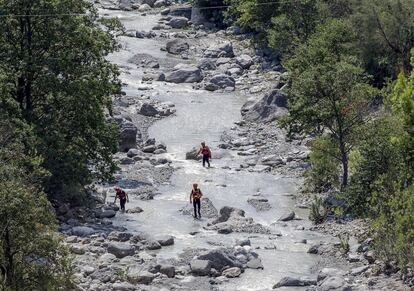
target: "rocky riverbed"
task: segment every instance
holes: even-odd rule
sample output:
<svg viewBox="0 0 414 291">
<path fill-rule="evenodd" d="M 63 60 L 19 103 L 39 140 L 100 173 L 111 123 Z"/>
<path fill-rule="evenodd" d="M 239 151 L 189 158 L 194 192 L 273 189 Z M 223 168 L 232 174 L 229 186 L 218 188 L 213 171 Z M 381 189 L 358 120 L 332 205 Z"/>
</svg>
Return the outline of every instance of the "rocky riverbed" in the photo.
<svg viewBox="0 0 414 291">
<path fill-rule="evenodd" d="M 308 220 L 307 203 L 295 203 L 295 195 L 301 185 L 303 172 L 309 167 L 306 139 L 288 139 L 284 131 L 277 126 L 276 120 L 288 112 L 284 92 L 286 76 L 282 67 L 264 52 L 252 48 L 247 37 L 232 28 L 225 31 L 208 30 L 207 26 L 191 24 L 191 8 L 166 0 L 116 1 L 95 0 L 99 12 L 106 17 L 118 17 L 126 28 L 125 35 L 119 36 L 120 50 L 108 58 L 120 67 L 124 93 L 115 98 L 113 119 L 121 127 L 120 148 L 114 158 L 119 161 L 120 170 L 111 184 L 95 185 L 90 189 L 96 199 L 94 208 L 60 206 L 57 211 L 65 241 L 75 256 L 76 278 L 80 290 L 269 290 L 275 288 L 286 290 L 406 290 L 393 271 L 386 278 L 369 248 L 370 240 L 359 243 L 351 240 L 351 252 L 346 256 L 341 253 L 341 242 L 333 230 L 343 231 L 344 226 L 338 223 L 316 227 Z M 188 196 L 193 182 L 198 182 L 205 196 L 202 205 L 202 220 L 193 220 Z M 193 153 L 201 141 L 206 141 L 213 150 L 212 168 L 204 169 Z M 125 189 L 130 197 L 126 213 L 121 213 L 113 201 L 115 184 Z"/>
</svg>

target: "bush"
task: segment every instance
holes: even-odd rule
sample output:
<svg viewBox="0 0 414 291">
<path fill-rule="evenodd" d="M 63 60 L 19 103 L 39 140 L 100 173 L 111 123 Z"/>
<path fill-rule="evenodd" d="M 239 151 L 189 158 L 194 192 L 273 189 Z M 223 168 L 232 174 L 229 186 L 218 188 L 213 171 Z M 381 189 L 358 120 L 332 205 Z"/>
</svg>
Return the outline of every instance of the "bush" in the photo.
<svg viewBox="0 0 414 291">
<path fill-rule="evenodd" d="M 328 210 L 324 205 L 322 198 L 318 197 L 316 197 L 314 202 L 312 203 L 309 216 L 309 219 L 316 224 L 319 224 L 324 222 L 325 221 L 328 214 Z"/>
<path fill-rule="evenodd" d="M 399 191 L 393 195 L 391 199 L 383 205 L 382 210 L 379 216 L 373 220 L 373 226 L 376 233 L 376 248 L 380 256 L 381 256 L 389 260 L 393 260 L 397 259 L 402 268 L 408 264 L 412 266 L 414 265 L 414 189 L 414 185 L 412 185 L 403 191 Z"/>
<path fill-rule="evenodd" d="M 319 137 L 312 141 L 311 146 L 310 160 L 311 164 L 311 168 L 306 174 L 306 182 L 311 191 L 318 192 L 324 192 L 339 186 L 339 161 L 335 158 L 337 150 L 334 146 L 333 142 L 329 138 L 323 137 Z"/>
</svg>

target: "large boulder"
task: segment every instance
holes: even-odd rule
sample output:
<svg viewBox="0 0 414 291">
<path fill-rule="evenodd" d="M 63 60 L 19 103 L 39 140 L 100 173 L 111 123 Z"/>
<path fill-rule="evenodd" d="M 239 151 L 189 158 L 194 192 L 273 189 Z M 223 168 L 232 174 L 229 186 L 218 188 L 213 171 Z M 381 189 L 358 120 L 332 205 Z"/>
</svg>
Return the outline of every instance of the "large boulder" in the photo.
<svg viewBox="0 0 414 291">
<path fill-rule="evenodd" d="M 202 199 L 201 204 L 201 216 L 205 218 L 217 218 L 218 214 L 217 210 L 210 199 L 206 197 Z M 183 215 L 193 215 L 194 211 L 192 205 L 189 204 L 181 210 Z"/>
<path fill-rule="evenodd" d="M 135 248 L 133 245 L 126 243 L 110 243 L 107 249 L 108 253 L 110 253 L 114 255 L 118 258 L 123 258 L 127 256 L 131 256 L 135 254 Z"/>
<path fill-rule="evenodd" d="M 188 24 L 188 18 L 184 17 L 173 17 L 167 24 L 173 28 L 180 29 L 181 29 L 187 26 Z"/>
<path fill-rule="evenodd" d="M 205 89 L 210 91 L 214 91 L 218 89 L 222 89 L 230 87 L 230 88 L 234 88 L 235 86 L 235 79 L 232 77 L 228 75 L 224 74 L 220 74 L 213 76 L 205 86 Z"/>
<path fill-rule="evenodd" d="M 201 156 L 198 154 L 199 150 L 199 148 L 195 147 L 193 147 L 190 151 L 186 152 L 186 160 L 201 160 Z"/>
<path fill-rule="evenodd" d="M 278 119 L 286 115 L 288 111 L 287 108 L 287 99 L 285 94 L 280 90 L 275 89 L 269 92 L 262 97 L 258 100 L 254 102 L 249 102 L 244 105 L 241 112 L 244 119 L 249 121 L 253 121 L 270 122 Z"/>
<path fill-rule="evenodd" d="M 234 57 L 233 45 L 229 42 L 227 42 L 220 44 L 211 46 L 205 50 L 203 56 L 209 58 L 228 57 Z"/>
<path fill-rule="evenodd" d="M 203 75 L 201 70 L 197 67 L 192 66 L 188 65 L 180 64 L 176 66 L 175 66 L 173 71 L 166 74 L 166 80 L 167 82 L 176 83 L 190 83 L 199 82 L 203 79 Z"/>
<path fill-rule="evenodd" d="M 160 113 L 159 112 L 157 108 L 153 105 L 149 103 L 143 103 L 139 111 L 140 114 L 146 116 L 153 117 Z"/>
<path fill-rule="evenodd" d="M 221 271 L 225 268 L 232 267 L 237 267 L 241 268 L 242 266 L 238 261 L 235 256 L 226 249 L 213 249 L 215 250 L 210 250 L 205 252 L 201 254 L 197 257 L 199 260 L 206 260 L 210 262 L 212 268 L 217 269 L 215 270 Z"/>
<path fill-rule="evenodd" d="M 224 207 L 220 209 L 220 213 L 218 218 L 213 222 L 213 224 L 217 224 L 219 223 L 226 222 L 232 217 L 244 217 L 245 215 L 245 214 L 244 210 L 239 209 L 232 207 L 224 206 Z"/>
<path fill-rule="evenodd" d="M 137 145 L 137 141 L 138 129 L 133 123 L 129 122 L 124 122 L 121 126 L 120 133 L 119 150 L 123 152 L 127 152 L 128 150 L 132 148 L 136 148 Z"/>
<path fill-rule="evenodd" d="M 167 52 L 171 53 L 169 54 L 179 55 L 185 52 L 188 52 L 189 48 L 189 46 L 188 42 L 185 41 L 180 39 L 177 39 L 167 42 L 166 47 Z"/>
<path fill-rule="evenodd" d="M 210 275 L 211 268 L 211 264 L 210 261 L 206 260 L 195 259 L 190 262 L 190 264 L 191 272 L 195 275 L 202 276 L 206 276 Z"/>
</svg>

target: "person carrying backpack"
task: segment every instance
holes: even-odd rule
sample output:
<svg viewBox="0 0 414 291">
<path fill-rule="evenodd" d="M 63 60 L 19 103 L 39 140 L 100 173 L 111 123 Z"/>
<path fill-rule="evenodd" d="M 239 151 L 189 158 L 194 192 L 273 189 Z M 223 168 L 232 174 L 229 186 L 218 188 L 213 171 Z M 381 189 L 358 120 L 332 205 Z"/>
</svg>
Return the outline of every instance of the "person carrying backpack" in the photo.
<svg viewBox="0 0 414 291">
<path fill-rule="evenodd" d="M 208 146 L 206 146 L 205 142 L 202 142 L 199 150 L 197 155 L 201 154 L 203 159 L 203 167 L 205 167 L 206 162 L 208 165 L 208 167 L 210 167 L 211 151 Z"/>
<path fill-rule="evenodd" d="M 201 219 L 201 199 L 203 195 L 201 191 L 198 187 L 198 184 L 194 183 L 193 186 L 192 190 L 190 194 L 190 205 L 192 202 L 194 209 L 194 216 L 197 220 L 197 215 L 198 213 L 198 218 Z"/>
<path fill-rule="evenodd" d="M 129 200 L 127 193 L 125 191 L 118 187 L 115 188 L 116 194 L 114 202 L 115 204 L 117 199 L 121 200 L 120 201 L 120 207 L 122 211 L 125 211 L 125 204 L 130 201 Z"/>
</svg>

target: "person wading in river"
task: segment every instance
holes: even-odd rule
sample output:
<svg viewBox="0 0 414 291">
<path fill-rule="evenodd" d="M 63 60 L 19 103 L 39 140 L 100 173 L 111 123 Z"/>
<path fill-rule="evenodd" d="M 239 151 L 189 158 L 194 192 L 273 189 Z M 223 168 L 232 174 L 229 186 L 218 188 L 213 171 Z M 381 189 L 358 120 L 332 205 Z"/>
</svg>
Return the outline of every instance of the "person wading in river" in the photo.
<svg viewBox="0 0 414 291">
<path fill-rule="evenodd" d="M 127 193 L 125 191 L 118 187 L 115 188 L 116 194 L 114 202 L 115 204 L 117 199 L 121 200 L 120 201 L 120 207 L 122 211 L 125 211 L 125 205 L 128 201 L 129 204 L 129 199 Z"/>
<path fill-rule="evenodd" d="M 206 162 L 208 165 L 208 167 L 210 167 L 211 151 L 208 146 L 207 147 L 204 141 L 203 143 L 202 141 L 201 146 L 197 154 L 198 155 L 200 155 L 201 153 L 203 160 L 203 167 L 205 167 Z"/>
<path fill-rule="evenodd" d="M 194 216 L 197 220 L 197 215 L 198 213 L 198 218 L 201 219 L 201 199 L 203 195 L 201 191 L 198 187 L 198 184 L 193 184 L 193 188 L 190 194 L 190 205 L 192 202 L 194 209 Z"/>
</svg>

